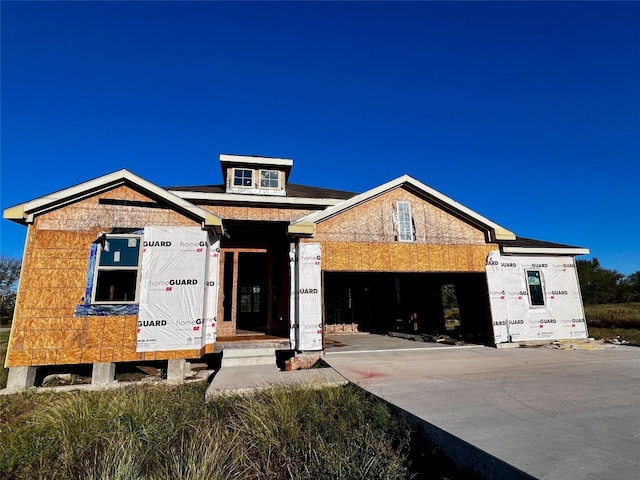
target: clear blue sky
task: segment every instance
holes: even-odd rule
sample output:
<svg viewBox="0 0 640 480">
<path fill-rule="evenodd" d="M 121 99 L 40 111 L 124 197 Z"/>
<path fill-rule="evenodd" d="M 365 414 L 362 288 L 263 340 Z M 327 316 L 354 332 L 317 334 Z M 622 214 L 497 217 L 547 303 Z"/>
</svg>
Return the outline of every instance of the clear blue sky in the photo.
<svg viewBox="0 0 640 480">
<path fill-rule="evenodd" d="M 125 167 L 158 185 L 220 184 L 219 153 L 233 153 L 294 158 L 291 182 L 361 192 L 407 173 L 521 236 L 588 247 L 604 267 L 630 273 L 640 269 L 640 2 L 621 2 L 325 3 L 111 2 L 1 2 L 1 207 L 5 208 Z M 21 257 L 26 228 L 2 220 L 1 254 Z"/>
</svg>

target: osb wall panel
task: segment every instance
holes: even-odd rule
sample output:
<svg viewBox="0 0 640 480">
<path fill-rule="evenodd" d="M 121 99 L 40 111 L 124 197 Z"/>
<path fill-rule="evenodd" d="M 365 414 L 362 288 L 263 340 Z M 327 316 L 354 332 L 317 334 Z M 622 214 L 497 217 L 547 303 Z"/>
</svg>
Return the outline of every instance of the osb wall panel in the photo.
<svg viewBox="0 0 640 480">
<path fill-rule="evenodd" d="M 237 220 L 277 221 L 292 222 L 318 210 L 288 208 L 268 208 L 252 206 L 216 206 L 202 205 L 201 207 L 212 213 L 221 217 L 224 219 Z"/>
<path fill-rule="evenodd" d="M 146 225 L 193 226 L 197 223 L 171 210 L 105 205 L 98 204 L 98 198 L 109 198 L 146 201 L 151 199 L 127 187 L 120 187 L 38 217 L 28 229 L 22 273 L 6 360 L 6 366 L 27 366 L 188 358 L 199 358 L 205 350 L 136 353 L 137 316 L 90 317 L 74 318 L 74 308 L 84 300 L 90 246 L 100 231 L 118 227 L 140 228 Z"/>
<path fill-rule="evenodd" d="M 486 257 L 490 251 L 498 248 L 496 244 L 476 245 L 430 245 L 420 244 L 333 242 L 320 242 L 322 247 L 322 267 L 323 271 L 378 272 L 485 272 Z M 316 239 L 304 239 L 303 242 L 314 242 Z"/>
<path fill-rule="evenodd" d="M 316 241 L 337 242 L 395 242 L 397 233 L 393 228 L 393 208 L 397 201 L 405 201 L 411 203 L 411 213 L 415 223 L 417 244 L 440 245 L 477 245 L 485 243 L 484 232 L 472 226 L 408 191 L 400 187 L 393 190 L 343 212 L 317 224 L 315 237 Z"/>
<path fill-rule="evenodd" d="M 154 208 L 114 205 L 102 205 L 98 203 L 100 198 L 119 200 L 154 202 L 154 200 L 126 186 L 121 186 L 111 190 L 99 193 L 94 196 L 47 213 L 38 218 L 38 229 L 42 230 L 77 231 L 86 231 L 94 229 L 109 229 L 114 227 L 131 228 L 139 228 L 148 225 L 179 226 L 194 226 L 198 223 L 168 208 Z"/>
</svg>

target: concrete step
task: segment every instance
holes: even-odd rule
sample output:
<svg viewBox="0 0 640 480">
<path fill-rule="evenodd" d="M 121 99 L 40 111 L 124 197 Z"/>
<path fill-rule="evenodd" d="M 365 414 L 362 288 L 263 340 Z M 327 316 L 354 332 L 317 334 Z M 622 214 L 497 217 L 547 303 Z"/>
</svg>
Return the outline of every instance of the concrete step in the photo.
<svg viewBox="0 0 640 480">
<path fill-rule="evenodd" d="M 223 351 L 221 367 L 246 366 L 276 364 L 276 359 L 275 348 L 225 348 Z"/>
</svg>

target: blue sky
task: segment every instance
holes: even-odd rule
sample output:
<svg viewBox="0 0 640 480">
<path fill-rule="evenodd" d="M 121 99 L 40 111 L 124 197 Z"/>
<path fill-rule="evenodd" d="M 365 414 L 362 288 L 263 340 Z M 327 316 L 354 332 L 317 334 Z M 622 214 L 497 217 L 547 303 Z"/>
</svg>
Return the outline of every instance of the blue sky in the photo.
<svg viewBox="0 0 640 480">
<path fill-rule="evenodd" d="M 1 208 L 5 208 L 125 167 L 158 185 L 220 184 L 220 152 L 294 158 L 291 182 L 361 192 L 407 173 L 521 236 L 588 247 L 604 267 L 629 273 L 640 270 L 640 6 L 639 2 L 421 2 L 227 3 L 217 2 L 1 2 Z M 3 220 L 0 233 L 2 254 L 20 258 L 27 229 Z"/>
</svg>

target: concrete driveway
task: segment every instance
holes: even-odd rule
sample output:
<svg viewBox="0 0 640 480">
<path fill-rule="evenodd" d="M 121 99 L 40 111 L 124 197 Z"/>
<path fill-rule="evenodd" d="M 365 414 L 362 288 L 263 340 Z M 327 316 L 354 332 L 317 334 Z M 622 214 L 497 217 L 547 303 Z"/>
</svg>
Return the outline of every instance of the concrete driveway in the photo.
<svg viewBox="0 0 640 480">
<path fill-rule="evenodd" d="M 399 347 L 375 351 L 370 348 L 350 351 L 329 348 L 324 358 L 327 363 L 350 381 L 404 410 L 424 420 L 434 432 L 447 432 L 440 439 L 452 436 L 511 466 L 534 477 L 542 479 L 637 479 L 640 464 L 640 348 L 600 346 L 592 350 L 568 350 L 544 348 L 423 348 L 407 350 Z M 495 470 L 493 476 L 507 478 L 513 475 Z M 404 342 L 408 347 L 415 347 L 414 342 Z M 483 471 L 483 467 L 475 465 L 477 471 Z"/>
</svg>

